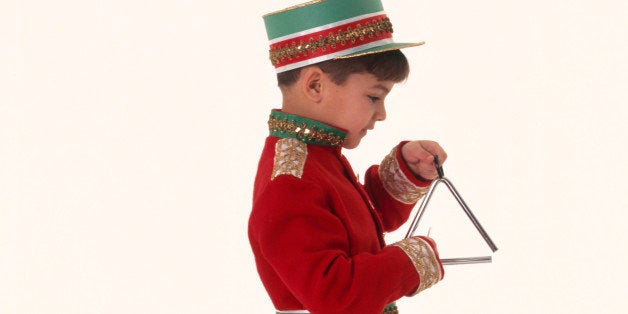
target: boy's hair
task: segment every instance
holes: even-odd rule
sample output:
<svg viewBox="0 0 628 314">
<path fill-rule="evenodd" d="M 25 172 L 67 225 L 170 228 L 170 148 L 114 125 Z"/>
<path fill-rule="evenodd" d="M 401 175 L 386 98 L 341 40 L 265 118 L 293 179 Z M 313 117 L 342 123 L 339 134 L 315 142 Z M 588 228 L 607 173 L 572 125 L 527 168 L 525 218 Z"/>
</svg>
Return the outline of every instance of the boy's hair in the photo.
<svg viewBox="0 0 628 314">
<path fill-rule="evenodd" d="M 312 65 L 318 67 L 325 73 L 331 76 L 332 81 L 339 85 L 343 84 L 349 75 L 357 73 L 369 73 L 375 75 L 378 80 L 387 81 L 400 82 L 406 79 L 409 73 L 409 64 L 404 54 L 399 50 L 393 50 L 384 52 L 348 58 L 334 59 Z M 283 72 L 277 74 L 278 85 L 281 87 L 287 87 L 295 83 L 298 79 L 303 67 Z"/>
</svg>

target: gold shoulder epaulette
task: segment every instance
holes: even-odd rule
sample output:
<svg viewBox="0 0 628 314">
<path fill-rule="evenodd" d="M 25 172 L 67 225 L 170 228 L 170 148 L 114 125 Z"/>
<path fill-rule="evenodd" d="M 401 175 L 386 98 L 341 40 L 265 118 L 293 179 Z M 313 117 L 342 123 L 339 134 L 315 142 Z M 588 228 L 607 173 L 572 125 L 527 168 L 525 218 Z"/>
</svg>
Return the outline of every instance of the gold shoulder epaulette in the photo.
<svg viewBox="0 0 628 314">
<path fill-rule="evenodd" d="M 307 144 L 304 143 L 294 138 L 284 138 L 277 141 L 275 148 L 274 165 L 271 180 L 281 175 L 291 175 L 298 178 L 302 177 L 304 167 L 307 156 Z"/>
</svg>

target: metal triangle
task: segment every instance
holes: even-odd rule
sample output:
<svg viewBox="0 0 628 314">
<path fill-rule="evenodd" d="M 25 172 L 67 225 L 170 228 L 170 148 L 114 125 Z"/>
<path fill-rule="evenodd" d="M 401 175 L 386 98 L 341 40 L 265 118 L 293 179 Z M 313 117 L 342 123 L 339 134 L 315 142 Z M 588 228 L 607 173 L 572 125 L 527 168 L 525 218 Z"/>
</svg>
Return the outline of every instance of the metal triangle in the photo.
<svg viewBox="0 0 628 314">
<path fill-rule="evenodd" d="M 421 218 L 422 217 L 434 191 L 437 185 L 444 183 L 466 214 L 492 251 L 493 252 L 499 250 L 481 225 L 450 180 L 442 176 L 442 169 L 435 159 L 435 163 L 439 172 L 439 177 L 433 181 L 427 193 L 423 199 L 406 235 L 406 238 L 412 237 L 417 228 Z M 483 257 L 441 259 L 441 262 L 445 265 L 480 263 L 492 262 L 491 256 L 485 256 Z"/>
</svg>

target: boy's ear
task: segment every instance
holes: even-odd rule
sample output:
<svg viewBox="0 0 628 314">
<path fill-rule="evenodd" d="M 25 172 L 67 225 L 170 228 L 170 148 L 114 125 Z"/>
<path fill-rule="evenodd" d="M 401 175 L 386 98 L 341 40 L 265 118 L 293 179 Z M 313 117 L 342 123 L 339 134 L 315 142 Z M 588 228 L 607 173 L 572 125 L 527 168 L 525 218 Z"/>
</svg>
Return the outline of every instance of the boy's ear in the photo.
<svg viewBox="0 0 628 314">
<path fill-rule="evenodd" d="M 300 83 L 300 87 L 303 95 L 312 101 L 316 103 L 320 102 L 322 100 L 323 92 L 323 88 L 324 74 L 320 68 L 316 66 L 311 66 L 302 70 Z"/>
</svg>

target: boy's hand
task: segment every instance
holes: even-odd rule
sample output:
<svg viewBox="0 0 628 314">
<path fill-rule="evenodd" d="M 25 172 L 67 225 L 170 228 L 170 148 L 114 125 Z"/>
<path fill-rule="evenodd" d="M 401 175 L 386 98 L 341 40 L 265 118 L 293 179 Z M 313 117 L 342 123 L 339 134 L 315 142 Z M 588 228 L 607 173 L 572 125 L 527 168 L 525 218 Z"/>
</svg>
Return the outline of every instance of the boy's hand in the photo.
<svg viewBox="0 0 628 314">
<path fill-rule="evenodd" d="M 415 175 L 425 180 L 433 180 L 437 178 L 438 174 L 434 164 L 434 155 L 438 156 L 440 164 L 444 163 L 447 157 L 447 155 L 440 145 L 437 142 L 424 140 L 420 140 L 418 141 L 413 141 L 405 143 L 402 147 L 402 156 L 408 166 Z"/>
<path fill-rule="evenodd" d="M 419 275 L 420 283 L 415 291 L 410 294 L 410 296 L 415 295 L 439 282 L 444 276 L 444 270 L 442 262 L 440 259 L 435 243 L 432 239 L 421 236 L 416 236 L 414 237 L 406 238 L 394 244 L 403 250 L 410 259 Z"/>
</svg>

